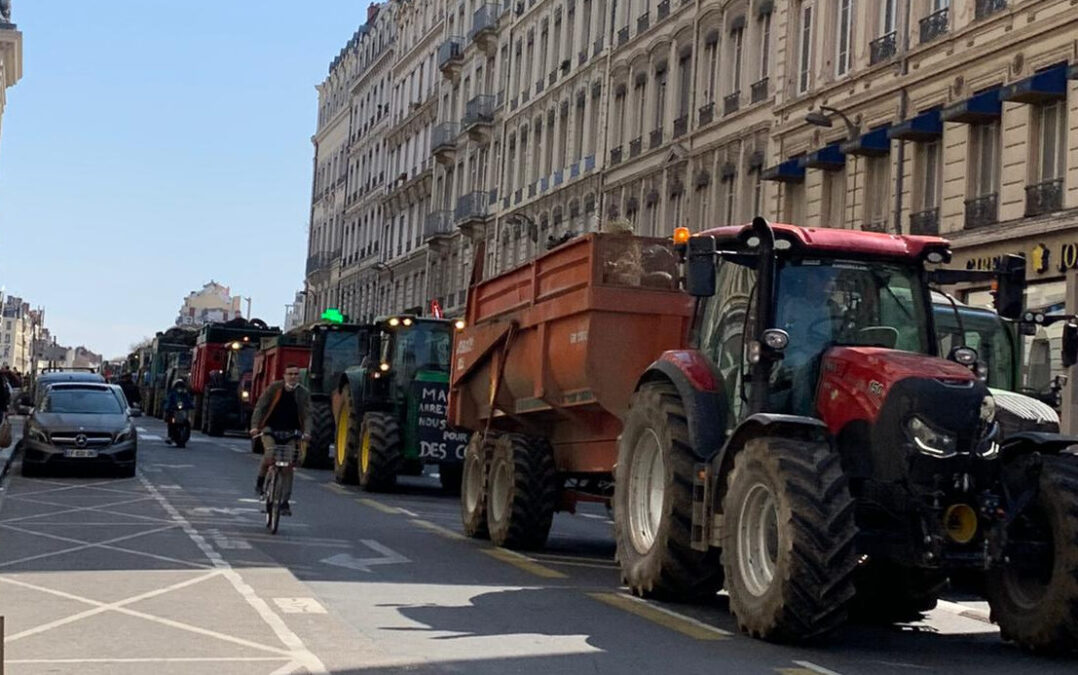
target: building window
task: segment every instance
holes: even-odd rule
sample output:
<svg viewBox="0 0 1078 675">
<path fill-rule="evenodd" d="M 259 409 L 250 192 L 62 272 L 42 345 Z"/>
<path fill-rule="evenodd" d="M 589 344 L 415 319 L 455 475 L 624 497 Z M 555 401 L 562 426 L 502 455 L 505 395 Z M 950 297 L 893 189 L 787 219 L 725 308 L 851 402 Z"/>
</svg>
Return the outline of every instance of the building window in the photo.
<svg viewBox="0 0 1078 675">
<path fill-rule="evenodd" d="M 798 93 L 804 93 L 808 91 L 811 85 L 812 38 L 813 20 L 813 5 L 804 3 L 801 8 L 799 32 L 799 55 L 798 78 Z"/>
<path fill-rule="evenodd" d="M 1062 178 L 1065 172 L 1066 144 L 1066 114 L 1065 101 L 1060 100 L 1046 105 L 1037 106 L 1033 109 L 1035 141 L 1032 145 L 1034 155 L 1031 165 L 1035 167 L 1034 182 L 1043 183 Z"/>
<path fill-rule="evenodd" d="M 938 208 L 941 190 L 941 144 L 939 140 L 926 143 L 918 144 L 916 175 L 916 184 L 919 194 L 917 204 L 922 212 Z"/>
<path fill-rule="evenodd" d="M 731 70 L 730 93 L 738 93 L 741 89 L 741 83 L 743 60 L 743 43 L 744 29 L 739 27 L 731 32 L 732 54 L 733 66 Z"/>
<path fill-rule="evenodd" d="M 969 195 L 975 198 L 998 193 L 1000 153 L 1000 129 L 998 121 L 990 124 L 976 125 L 970 126 L 969 185 Z"/>
<path fill-rule="evenodd" d="M 718 49 L 718 45 L 717 40 L 708 42 L 705 47 L 705 58 L 707 65 L 708 76 L 705 85 L 705 98 L 707 102 L 715 102 L 715 93 L 717 73 Z"/>
<path fill-rule="evenodd" d="M 804 183 L 784 183 L 783 188 L 784 196 L 783 211 L 785 222 L 793 224 L 803 224 L 803 212 L 805 192 Z"/>
<path fill-rule="evenodd" d="M 760 17 L 760 41 L 761 45 L 760 60 L 760 79 L 768 78 L 769 72 L 769 67 L 771 27 L 771 13 L 767 12 Z"/>
<path fill-rule="evenodd" d="M 866 177 L 865 224 L 871 229 L 886 230 L 887 215 L 889 210 L 891 193 L 890 185 L 891 160 L 889 156 L 869 158 L 866 163 Z"/>
<path fill-rule="evenodd" d="M 836 76 L 843 76 L 849 72 L 851 60 L 851 49 L 853 26 L 853 0 L 837 0 L 838 28 L 836 62 Z"/>
<path fill-rule="evenodd" d="M 838 171 L 824 171 L 822 222 L 820 226 L 842 228 L 845 223 L 846 171 L 845 169 Z"/>
<path fill-rule="evenodd" d="M 665 66 L 656 73 L 657 86 L 655 102 L 655 122 L 652 128 L 661 130 L 665 122 L 665 107 L 667 95 L 667 71 Z"/>
<path fill-rule="evenodd" d="M 722 188 L 723 225 L 729 226 L 734 224 L 736 202 L 735 175 L 722 178 L 721 184 Z"/>
<path fill-rule="evenodd" d="M 752 172 L 753 179 L 752 198 L 752 217 L 765 215 L 762 213 L 763 199 L 763 193 L 764 183 L 762 179 L 762 171 L 757 169 Z"/>
</svg>

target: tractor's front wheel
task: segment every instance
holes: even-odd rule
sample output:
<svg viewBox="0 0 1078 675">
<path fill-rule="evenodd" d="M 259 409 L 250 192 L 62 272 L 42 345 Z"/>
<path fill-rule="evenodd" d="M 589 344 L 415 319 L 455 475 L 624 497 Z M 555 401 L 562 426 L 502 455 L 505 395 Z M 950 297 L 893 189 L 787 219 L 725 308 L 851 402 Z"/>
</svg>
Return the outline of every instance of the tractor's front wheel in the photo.
<svg viewBox="0 0 1078 675">
<path fill-rule="evenodd" d="M 360 432 L 359 465 L 359 484 L 365 490 L 371 492 L 383 492 L 393 489 L 403 461 L 403 452 L 400 428 L 396 418 L 386 413 L 369 412 L 365 414 Z"/>
<path fill-rule="evenodd" d="M 854 577 L 856 567 L 854 503 L 838 455 L 826 442 L 770 437 L 750 440 L 735 458 L 723 501 L 722 556 L 730 607 L 740 629 L 751 636 L 776 641 L 798 641 L 826 634 L 842 625 L 847 618 L 848 607 L 855 594 Z"/>
<path fill-rule="evenodd" d="M 227 402 L 224 396 L 211 394 L 207 394 L 206 434 L 213 437 L 219 437 L 224 435 L 225 425 L 227 414 Z"/>
<path fill-rule="evenodd" d="M 342 390 L 341 403 L 336 423 L 335 446 L 333 456 L 335 481 L 340 484 L 354 484 L 358 482 L 358 467 L 357 462 L 360 434 L 361 418 L 356 414 L 350 389 L 346 387 Z"/>
<path fill-rule="evenodd" d="M 518 434 L 503 434 L 494 439 L 489 472 L 487 503 L 487 525 L 491 540 L 495 545 L 515 549 L 539 549 L 545 544 L 557 505 L 559 489 L 552 448 L 546 439 Z"/>
<path fill-rule="evenodd" d="M 1002 567 L 989 572 L 986 579 L 986 593 L 991 609 L 992 620 L 999 624 L 1002 638 L 1031 651 L 1060 652 L 1073 649 L 1078 640 L 1078 456 L 1066 454 L 1058 456 L 1024 457 L 1009 464 L 1004 472 L 1036 472 L 1035 461 L 1043 462 L 1036 485 L 1037 494 L 1010 526 L 1008 534 L 1012 549 L 1021 554 Z"/>
</svg>

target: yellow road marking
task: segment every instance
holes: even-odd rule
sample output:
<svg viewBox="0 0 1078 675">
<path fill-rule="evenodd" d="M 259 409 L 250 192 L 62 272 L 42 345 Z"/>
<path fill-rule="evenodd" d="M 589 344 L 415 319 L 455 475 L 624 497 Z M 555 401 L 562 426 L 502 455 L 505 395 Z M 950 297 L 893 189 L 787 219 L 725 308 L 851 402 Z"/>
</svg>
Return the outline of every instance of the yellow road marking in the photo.
<svg viewBox="0 0 1078 675">
<path fill-rule="evenodd" d="M 381 503 L 373 499 L 365 498 L 356 499 L 357 502 L 365 505 L 387 514 L 396 515 L 400 514 L 399 509 Z"/>
<path fill-rule="evenodd" d="M 465 540 L 468 538 L 461 534 L 426 520 L 418 519 L 411 519 L 411 523 L 447 538 L 455 540 Z"/>
<path fill-rule="evenodd" d="M 728 639 L 731 633 L 709 625 L 697 620 L 622 593 L 611 593 L 588 593 L 589 597 L 688 636 L 694 639 L 712 641 Z"/>
<path fill-rule="evenodd" d="M 346 488 L 335 482 L 329 483 L 320 483 L 324 488 L 329 489 L 342 494 L 348 492 L 347 488 Z"/>
<path fill-rule="evenodd" d="M 506 549 L 496 548 L 489 549 L 480 549 L 486 554 L 500 561 L 507 563 L 536 576 L 552 579 L 567 578 L 563 573 L 544 566 L 525 556 Z"/>
</svg>

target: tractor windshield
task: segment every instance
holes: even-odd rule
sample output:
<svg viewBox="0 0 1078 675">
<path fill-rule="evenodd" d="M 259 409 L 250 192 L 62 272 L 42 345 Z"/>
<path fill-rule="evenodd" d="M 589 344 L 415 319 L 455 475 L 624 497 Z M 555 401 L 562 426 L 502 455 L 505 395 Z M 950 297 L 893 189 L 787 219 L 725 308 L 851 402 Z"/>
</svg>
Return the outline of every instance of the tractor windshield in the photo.
<svg viewBox="0 0 1078 675">
<path fill-rule="evenodd" d="M 358 333 L 342 331 L 326 331 L 322 366 L 322 370 L 324 374 L 324 382 L 336 382 L 338 376 L 350 367 L 360 363 L 362 356 L 360 345 L 360 337 Z"/>
<path fill-rule="evenodd" d="M 1011 391 L 1016 391 L 1016 356 L 1015 339 L 1000 317 L 991 310 L 975 308 L 959 304 L 957 309 L 945 300 L 934 304 L 935 321 L 941 354 L 948 354 L 955 347 L 966 346 L 975 350 L 988 369 L 987 383 L 990 387 Z M 961 319 L 961 330 L 958 324 Z"/>
<path fill-rule="evenodd" d="M 448 373 L 451 348 L 450 327 L 448 323 L 418 321 L 408 328 L 400 328 L 395 334 L 393 341 L 393 350 L 392 369 L 398 373 L 401 381 L 410 381 L 418 370 L 438 371 Z"/>
<path fill-rule="evenodd" d="M 255 354 L 257 350 L 253 345 L 248 345 L 239 350 L 231 352 L 228 365 L 228 379 L 231 381 L 239 381 L 244 373 L 252 372 L 253 368 Z"/>
</svg>

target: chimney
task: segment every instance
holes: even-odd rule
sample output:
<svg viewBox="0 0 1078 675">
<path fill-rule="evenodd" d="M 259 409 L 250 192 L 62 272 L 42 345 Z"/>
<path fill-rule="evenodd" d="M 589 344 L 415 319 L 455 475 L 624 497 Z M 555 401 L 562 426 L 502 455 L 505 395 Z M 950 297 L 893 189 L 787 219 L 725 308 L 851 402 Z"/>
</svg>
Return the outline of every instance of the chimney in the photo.
<svg viewBox="0 0 1078 675">
<path fill-rule="evenodd" d="M 377 16 L 380 10 L 380 4 L 376 3 L 372 3 L 368 6 L 367 19 L 368 24 L 372 23 Z"/>
</svg>

